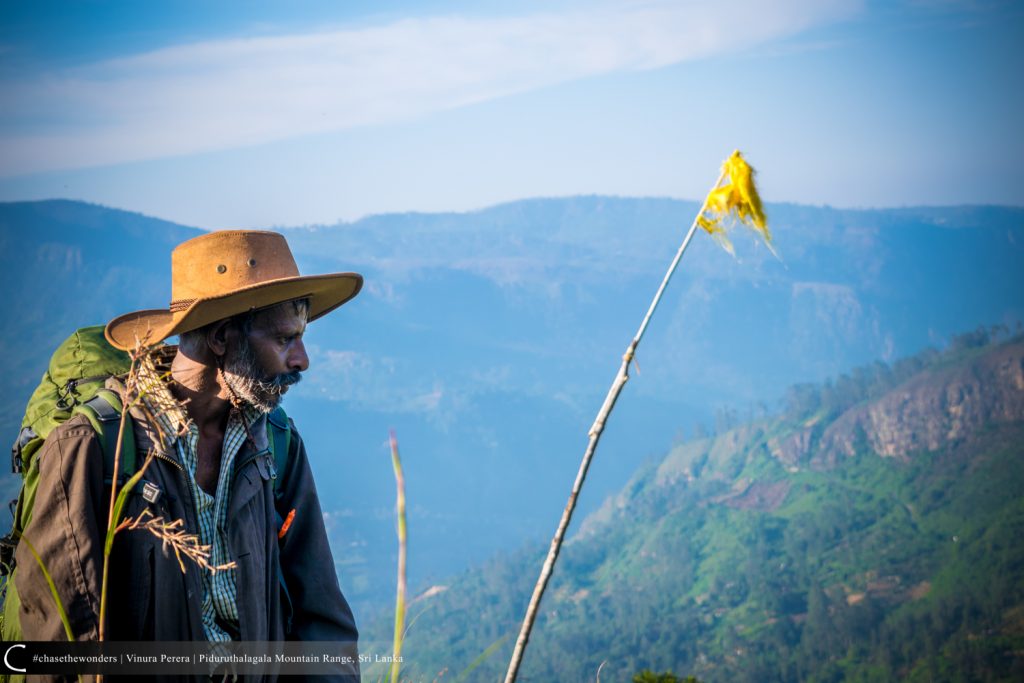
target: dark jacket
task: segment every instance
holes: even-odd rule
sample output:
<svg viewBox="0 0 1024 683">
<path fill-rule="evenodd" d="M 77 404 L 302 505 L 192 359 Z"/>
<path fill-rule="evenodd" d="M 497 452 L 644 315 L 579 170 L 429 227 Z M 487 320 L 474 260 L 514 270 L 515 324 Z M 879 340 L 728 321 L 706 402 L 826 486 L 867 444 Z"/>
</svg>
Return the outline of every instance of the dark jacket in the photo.
<svg viewBox="0 0 1024 683">
<path fill-rule="evenodd" d="M 268 445 L 263 418 L 251 429 L 257 448 L 247 441 L 236 456 L 228 514 L 230 554 L 235 561 L 240 640 L 356 641 L 357 632 L 352 613 L 340 590 L 315 486 L 304 446 L 293 424 L 287 466 L 279 474 L 276 509 L 271 458 L 258 453 Z M 81 640 L 97 639 L 102 553 L 109 503 L 109 485 L 104 483 L 104 460 L 98 436 L 84 416 L 76 416 L 53 431 L 37 455 L 40 471 L 38 492 L 25 534 L 42 557 L 57 586 L 76 637 Z M 161 540 L 141 529 L 118 532 L 111 554 L 106 640 L 205 641 L 200 609 L 202 590 L 200 570 L 186 558 L 184 574 L 172 550 L 164 550 Z M 140 487 L 129 498 L 123 514 L 135 518 L 145 509 L 166 520 L 183 519 L 185 528 L 194 533 L 199 527 L 186 473 L 174 448 L 156 446 L 157 454 L 143 476 L 161 490 L 155 503 L 145 501 Z M 24 543 L 18 545 L 15 580 L 21 601 L 21 625 L 25 640 L 62 640 L 66 638 L 46 582 Z M 132 410 L 139 466 L 156 438 L 140 411 Z M 282 540 L 278 538 L 280 522 L 293 508 L 296 513 Z"/>
</svg>

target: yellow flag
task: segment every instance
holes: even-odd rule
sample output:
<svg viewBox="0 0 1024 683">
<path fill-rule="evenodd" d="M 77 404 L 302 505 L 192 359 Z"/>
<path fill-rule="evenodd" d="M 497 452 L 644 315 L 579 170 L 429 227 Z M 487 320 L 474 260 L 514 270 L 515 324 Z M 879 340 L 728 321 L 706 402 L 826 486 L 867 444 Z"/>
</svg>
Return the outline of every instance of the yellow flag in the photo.
<svg viewBox="0 0 1024 683">
<path fill-rule="evenodd" d="M 737 149 L 723 164 L 722 169 L 725 182 L 714 189 L 708 195 L 704 212 L 697 217 L 698 224 L 710 234 L 726 251 L 735 256 L 735 252 L 728 237 L 726 228 L 730 226 L 737 220 L 760 235 L 771 252 L 778 257 L 772 244 L 772 240 L 762 202 L 754 182 L 755 171 L 746 161 Z"/>
</svg>

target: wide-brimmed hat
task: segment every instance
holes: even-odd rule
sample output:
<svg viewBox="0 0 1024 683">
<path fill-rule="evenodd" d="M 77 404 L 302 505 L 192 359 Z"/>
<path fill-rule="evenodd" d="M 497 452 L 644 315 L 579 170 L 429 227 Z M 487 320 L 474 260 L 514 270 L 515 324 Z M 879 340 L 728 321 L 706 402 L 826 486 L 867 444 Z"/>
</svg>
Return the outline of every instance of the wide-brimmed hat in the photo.
<svg viewBox="0 0 1024 683">
<path fill-rule="evenodd" d="M 263 231 L 229 230 L 208 233 L 182 243 L 172 251 L 172 299 L 167 309 L 144 310 L 117 316 L 106 325 L 105 335 L 112 345 L 125 350 L 144 344 L 154 344 L 171 336 L 197 329 L 207 324 L 249 311 L 300 298 L 309 298 L 308 320 L 312 321 L 337 308 L 354 297 L 362 287 L 362 275 L 349 272 L 301 276 L 284 237 L 278 233 Z"/>
</svg>

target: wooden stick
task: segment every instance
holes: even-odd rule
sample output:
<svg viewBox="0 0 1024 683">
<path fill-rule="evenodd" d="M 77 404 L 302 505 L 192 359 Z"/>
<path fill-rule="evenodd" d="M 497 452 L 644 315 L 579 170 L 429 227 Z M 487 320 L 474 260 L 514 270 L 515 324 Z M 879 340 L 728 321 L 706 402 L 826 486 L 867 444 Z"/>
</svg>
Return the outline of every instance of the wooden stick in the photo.
<svg viewBox="0 0 1024 683">
<path fill-rule="evenodd" d="M 573 487 L 554 536 L 526 612 L 506 675 L 505 683 L 514 683 L 524 654 L 540 603 L 552 573 L 589 467 L 608 418 L 622 390 L 629 378 L 628 371 L 638 345 L 661 299 L 668 284 L 699 225 L 699 219 L 707 208 L 707 197 L 696 216 L 667 271 L 637 331 L 622 358 L 622 362 L 601 408 L 589 432 L 589 442 L 580 465 Z M 717 189 L 726 177 L 724 169 L 712 189 Z"/>
</svg>

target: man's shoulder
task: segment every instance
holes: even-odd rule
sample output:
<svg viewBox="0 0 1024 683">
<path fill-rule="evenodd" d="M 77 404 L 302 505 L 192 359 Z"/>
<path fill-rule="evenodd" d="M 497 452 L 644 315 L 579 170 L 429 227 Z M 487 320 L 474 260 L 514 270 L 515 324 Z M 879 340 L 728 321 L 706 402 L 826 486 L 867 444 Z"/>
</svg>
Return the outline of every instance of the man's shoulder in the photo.
<svg viewBox="0 0 1024 683">
<path fill-rule="evenodd" d="M 46 444 L 69 438 L 76 438 L 95 439 L 100 437 L 93 424 L 85 414 L 76 412 L 68 419 L 54 428 L 46 438 L 44 444 Z"/>
<path fill-rule="evenodd" d="M 53 428 L 47 436 L 33 459 L 39 461 L 41 467 L 55 466 L 59 463 L 69 462 L 67 456 L 73 453 L 94 452 L 102 448 L 100 437 L 93 425 L 85 415 L 76 412 L 70 418 Z"/>
</svg>

